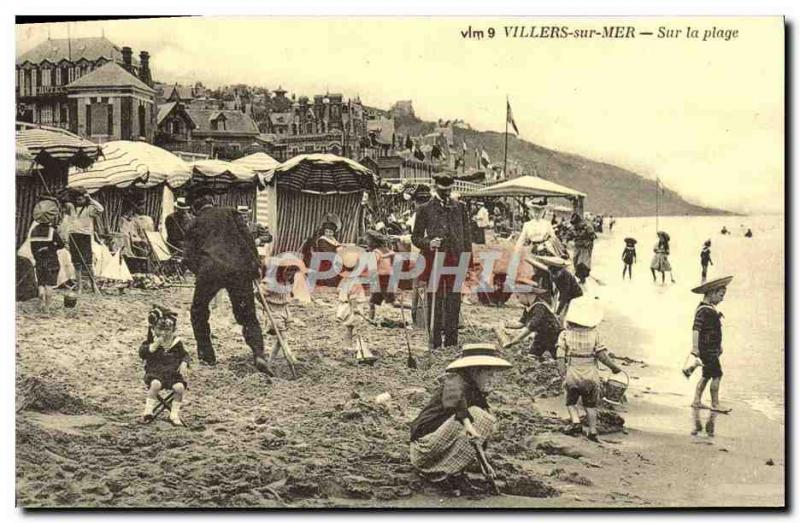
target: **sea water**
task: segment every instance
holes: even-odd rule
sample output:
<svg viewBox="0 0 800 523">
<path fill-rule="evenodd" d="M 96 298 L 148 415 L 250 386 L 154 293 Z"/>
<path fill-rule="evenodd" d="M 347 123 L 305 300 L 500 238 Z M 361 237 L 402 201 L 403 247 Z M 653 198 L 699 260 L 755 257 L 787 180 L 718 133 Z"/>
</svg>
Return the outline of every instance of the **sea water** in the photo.
<svg viewBox="0 0 800 523">
<path fill-rule="evenodd" d="M 621 316 L 632 325 L 632 336 L 623 338 L 620 347 L 608 347 L 615 353 L 646 361 L 655 374 L 648 379 L 650 392 L 675 396 L 677 402 L 690 402 L 699 371 L 689 381 L 679 372 L 691 348 L 694 311 L 702 296 L 689 292 L 701 282 L 700 252 L 704 241 L 710 238 L 713 266 L 709 266 L 708 279 L 733 274 L 734 279 L 718 309 L 724 314 L 721 401 L 742 401 L 777 422 L 784 424 L 784 292 L 784 216 L 773 216 L 671 217 L 653 218 L 618 218 L 612 232 L 606 227 L 595 243 L 592 274 L 597 280 L 589 280 L 588 291 L 601 299 L 608 313 Z M 654 284 L 649 268 L 657 238 L 656 230 L 666 231 L 671 237 L 669 257 L 676 283 L 672 285 L 668 274 L 663 287 L 660 279 Z M 637 239 L 638 263 L 633 266 L 633 281 L 622 280 L 622 253 L 627 236 Z M 748 227 L 753 231 L 753 238 L 743 236 Z M 731 235 L 720 234 L 723 225 Z"/>
</svg>

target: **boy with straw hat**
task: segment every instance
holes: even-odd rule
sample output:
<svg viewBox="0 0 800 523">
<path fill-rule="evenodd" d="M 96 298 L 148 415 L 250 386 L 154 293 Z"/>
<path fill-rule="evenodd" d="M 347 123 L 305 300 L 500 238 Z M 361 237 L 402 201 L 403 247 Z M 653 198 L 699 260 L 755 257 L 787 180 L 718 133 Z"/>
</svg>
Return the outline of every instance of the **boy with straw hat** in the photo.
<svg viewBox="0 0 800 523">
<path fill-rule="evenodd" d="M 413 465 L 431 482 L 450 488 L 471 488 L 464 472 L 476 459 L 476 451 L 472 443 L 475 439 L 485 448 L 487 439 L 496 431 L 496 418 L 489 413 L 487 398 L 496 371 L 505 370 L 511 367 L 511 363 L 500 357 L 494 345 L 489 343 L 464 344 L 460 357 L 448 365 L 444 378 L 429 402 L 411 424 L 410 458 Z"/>
<path fill-rule="evenodd" d="M 695 396 L 691 407 L 700 408 L 707 408 L 701 401 L 706 385 L 711 382 L 710 391 L 712 402 L 711 409 L 726 412 L 719 404 L 719 388 L 723 373 L 721 368 L 720 357 L 723 352 L 721 342 L 722 338 L 721 325 L 722 314 L 715 307 L 724 300 L 728 284 L 732 281 L 733 275 L 712 280 L 691 290 L 696 294 L 702 294 L 703 298 L 696 310 L 693 324 L 692 347 L 691 355 L 694 359 L 694 364 L 685 368 L 682 373 L 688 378 L 696 367 L 703 366 L 702 376 L 696 387 Z"/>
<path fill-rule="evenodd" d="M 588 424 L 588 439 L 597 442 L 597 405 L 601 394 L 598 362 L 602 363 L 616 374 L 622 371 L 608 356 L 607 349 L 601 340 L 597 328 L 602 320 L 603 312 L 597 299 L 586 296 L 573 300 L 566 316 L 566 328 L 560 335 L 557 343 L 559 355 L 563 357 L 566 367 L 565 379 L 566 403 L 572 425 L 567 432 L 572 435 L 582 434 L 582 427 L 577 407 L 580 398 L 586 411 Z"/>
</svg>

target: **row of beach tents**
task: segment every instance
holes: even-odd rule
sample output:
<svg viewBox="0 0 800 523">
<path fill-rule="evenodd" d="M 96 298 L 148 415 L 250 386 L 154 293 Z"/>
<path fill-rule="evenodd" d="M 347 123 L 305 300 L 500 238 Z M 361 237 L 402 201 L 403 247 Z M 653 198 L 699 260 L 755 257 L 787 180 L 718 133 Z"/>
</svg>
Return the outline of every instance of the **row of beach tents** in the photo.
<svg viewBox="0 0 800 523">
<path fill-rule="evenodd" d="M 298 249 L 327 213 L 334 212 L 342 219 L 341 241 L 354 242 L 359 232 L 360 206 L 364 192 L 373 190 L 378 182 L 376 174 L 355 161 L 330 154 L 313 154 L 301 155 L 281 163 L 264 153 L 256 153 L 231 162 L 209 159 L 188 162 L 168 151 L 141 141 L 114 141 L 98 145 L 60 129 L 23 127 L 16 132 L 16 199 L 17 207 L 16 246 L 23 244 L 32 223 L 33 206 L 44 196 L 56 194 L 65 187 L 84 188 L 106 208 L 97 223 L 100 234 L 117 232 L 124 206 L 128 200 L 135 200 L 143 211 L 163 230 L 163 220 L 173 211 L 175 197 L 188 194 L 195 187 L 212 188 L 217 205 L 229 206 L 246 205 L 252 209 L 258 221 L 269 225 L 275 239 L 271 249 L 274 253 Z"/>
</svg>

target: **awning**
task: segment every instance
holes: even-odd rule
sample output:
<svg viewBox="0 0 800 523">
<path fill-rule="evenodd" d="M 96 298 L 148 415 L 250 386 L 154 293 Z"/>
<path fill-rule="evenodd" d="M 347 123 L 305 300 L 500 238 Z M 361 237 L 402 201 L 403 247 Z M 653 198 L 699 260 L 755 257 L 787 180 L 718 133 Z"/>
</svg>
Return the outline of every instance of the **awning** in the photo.
<svg viewBox="0 0 800 523">
<path fill-rule="evenodd" d="M 232 163 L 248 168 L 258 173 L 270 171 L 281 163 L 269 155 L 263 152 L 259 152 L 234 160 Z"/>
<path fill-rule="evenodd" d="M 348 194 L 370 190 L 376 186 L 378 182 L 377 174 L 357 162 L 350 159 L 332 154 L 303 154 L 295 157 L 279 165 L 266 174 L 274 178 L 278 187 L 292 191 L 303 192 L 311 194 Z"/>
<path fill-rule="evenodd" d="M 189 164 L 170 152 L 144 142 L 122 141 L 113 141 L 102 145 L 103 158 L 86 171 L 73 170 L 70 174 L 69 187 L 85 187 L 90 192 L 94 192 L 104 187 L 118 187 L 122 188 L 134 186 L 148 188 L 164 183 L 174 189 L 183 185 L 191 179 L 192 170 Z"/>
<path fill-rule="evenodd" d="M 192 165 L 193 174 L 192 179 L 192 183 L 207 183 L 218 186 L 231 184 L 260 182 L 257 175 L 252 169 L 236 163 L 213 159 L 197 160 Z"/>
<path fill-rule="evenodd" d="M 535 176 L 522 176 L 484 188 L 464 196 L 474 198 L 493 196 L 523 196 L 546 197 L 561 197 L 573 199 L 586 197 L 586 194 L 578 191 Z"/>
<path fill-rule="evenodd" d="M 18 149 L 22 148 L 37 162 L 41 164 L 48 162 L 60 162 L 69 166 L 88 166 L 97 159 L 100 153 L 100 147 L 96 144 L 65 131 L 31 128 L 16 131 L 16 145 Z"/>
</svg>

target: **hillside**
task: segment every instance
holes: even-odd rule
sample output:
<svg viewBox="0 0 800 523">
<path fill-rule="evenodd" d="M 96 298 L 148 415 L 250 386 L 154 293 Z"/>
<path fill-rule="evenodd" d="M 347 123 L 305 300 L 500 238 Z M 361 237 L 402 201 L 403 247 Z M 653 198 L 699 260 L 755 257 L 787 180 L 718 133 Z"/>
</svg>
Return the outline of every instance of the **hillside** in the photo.
<svg viewBox="0 0 800 523">
<path fill-rule="evenodd" d="M 538 175 L 549 180 L 581 191 L 587 194 L 585 210 L 594 213 L 612 214 L 616 216 L 645 216 L 654 215 L 656 211 L 656 183 L 620 167 L 590 160 L 580 156 L 556 151 L 539 146 L 511 135 L 508 142 L 508 157 L 523 165 L 526 173 Z M 503 133 L 457 128 L 454 131 L 454 139 L 457 146 L 466 141 L 471 155 L 476 147 L 485 149 L 494 163 L 503 160 Z M 665 215 L 714 215 L 731 214 L 724 210 L 702 207 L 687 202 L 677 192 L 663 188 L 660 197 L 660 214 Z M 406 115 L 395 115 L 397 131 L 401 136 L 409 133 L 413 136 L 433 131 L 435 124 Z"/>
</svg>

